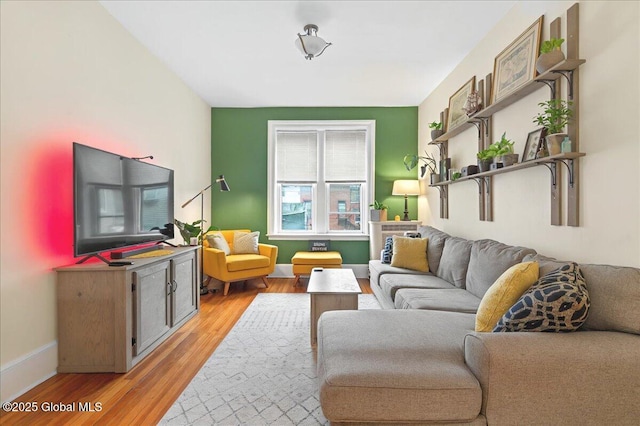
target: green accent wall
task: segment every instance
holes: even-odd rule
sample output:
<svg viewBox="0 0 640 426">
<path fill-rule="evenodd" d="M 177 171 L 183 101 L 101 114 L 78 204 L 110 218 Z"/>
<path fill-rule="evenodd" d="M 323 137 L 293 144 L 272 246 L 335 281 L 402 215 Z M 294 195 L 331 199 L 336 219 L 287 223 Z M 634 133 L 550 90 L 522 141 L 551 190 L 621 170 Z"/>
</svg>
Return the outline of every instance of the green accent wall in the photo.
<svg viewBox="0 0 640 426">
<path fill-rule="evenodd" d="M 260 231 L 260 242 L 274 244 L 279 247 L 278 263 L 288 263 L 295 252 L 307 250 L 309 241 L 269 240 L 267 236 L 267 120 L 376 120 L 375 161 L 375 197 L 389 206 L 388 216 L 391 221 L 395 215 L 403 216 L 405 198 L 391 195 L 394 180 L 416 178 L 417 170 L 407 171 L 403 164 L 403 155 L 417 153 L 418 129 L 418 107 L 279 107 L 275 108 L 212 108 L 211 115 L 211 157 L 212 182 L 222 173 L 230 187 L 231 192 L 212 191 L 211 221 L 213 225 L 223 229 L 243 228 Z M 367 264 L 369 259 L 368 241 L 331 241 L 331 248 L 341 252 L 344 264 Z M 417 197 L 409 197 L 409 210 L 411 219 L 417 219 Z"/>
</svg>

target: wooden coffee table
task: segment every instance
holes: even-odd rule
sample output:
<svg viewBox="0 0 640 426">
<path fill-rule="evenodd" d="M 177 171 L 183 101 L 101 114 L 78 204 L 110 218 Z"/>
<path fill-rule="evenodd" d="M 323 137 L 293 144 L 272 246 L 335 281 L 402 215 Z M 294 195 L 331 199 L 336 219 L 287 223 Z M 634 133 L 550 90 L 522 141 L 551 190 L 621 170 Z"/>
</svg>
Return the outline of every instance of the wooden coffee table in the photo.
<svg viewBox="0 0 640 426">
<path fill-rule="evenodd" d="M 311 346 L 315 347 L 317 343 L 317 324 L 321 314 L 324 312 L 332 310 L 358 310 L 358 294 L 362 293 L 356 277 L 351 269 L 330 269 L 314 268 L 311 273 L 306 293 L 310 294 L 311 314 L 311 324 L 310 328 Z"/>
</svg>

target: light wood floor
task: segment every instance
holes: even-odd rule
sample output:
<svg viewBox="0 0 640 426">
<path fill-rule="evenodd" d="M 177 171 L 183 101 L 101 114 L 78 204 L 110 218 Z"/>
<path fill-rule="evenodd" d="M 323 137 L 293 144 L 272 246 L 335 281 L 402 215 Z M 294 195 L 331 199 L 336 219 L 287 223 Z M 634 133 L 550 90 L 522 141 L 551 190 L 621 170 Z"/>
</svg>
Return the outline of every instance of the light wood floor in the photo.
<svg viewBox="0 0 640 426">
<path fill-rule="evenodd" d="M 126 374 L 58 374 L 18 398 L 14 402 L 35 402 L 39 412 L 0 412 L 0 425 L 90 425 L 94 424 L 117 425 L 156 425 L 231 329 L 258 293 L 305 293 L 307 280 L 303 279 L 297 287 L 292 287 L 293 279 L 272 278 L 268 289 L 264 289 L 260 280 L 252 280 L 246 286 L 241 283 L 233 283 L 226 298 L 221 292 L 202 296 L 200 312 L 144 360 Z M 42 403 L 67 404 L 76 403 L 74 412 L 43 412 L 42 408 L 48 405 Z M 101 410 L 94 412 L 78 412 L 78 402 L 84 403 L 101 404 Z M 372 293 L 367 279 L 359 279 L 363 293 Z"/>
</svg>

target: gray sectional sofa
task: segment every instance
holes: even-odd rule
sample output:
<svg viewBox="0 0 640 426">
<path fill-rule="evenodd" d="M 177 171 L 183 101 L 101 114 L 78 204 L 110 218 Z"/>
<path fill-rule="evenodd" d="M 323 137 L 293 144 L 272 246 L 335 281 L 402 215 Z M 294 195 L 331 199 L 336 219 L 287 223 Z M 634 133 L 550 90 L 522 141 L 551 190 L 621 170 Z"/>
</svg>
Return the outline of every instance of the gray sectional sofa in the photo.
<svg viewBox="0 0 640 426">
<path fill-rule="evenodd" d="M 525 332 L 475 332 L 475 313 L 484 295 L 497 278 L 514 264 L 534 260 L 539 262 L 540 277 L 567 263 L 539 255 L 532 249 L 510 246 L 491 240 L 470 241 L 448 235 L 432 227 L 424 227 L 419 230 L 428 240 L 427 253 L 429 272 L 423 273 L 370 261 L 370 280 L 372 288 L 384 310 L 332 311 L 323 314 L 318 325 L 318 370 L 322 411 L 332 424 L 350 423 L 504 425 L 637 425 L 640 418 L 640 268 L 579 264 L 589 293 L 590 307 L 586 321 L 578 331 L 569 333 Z"/>
</svg>

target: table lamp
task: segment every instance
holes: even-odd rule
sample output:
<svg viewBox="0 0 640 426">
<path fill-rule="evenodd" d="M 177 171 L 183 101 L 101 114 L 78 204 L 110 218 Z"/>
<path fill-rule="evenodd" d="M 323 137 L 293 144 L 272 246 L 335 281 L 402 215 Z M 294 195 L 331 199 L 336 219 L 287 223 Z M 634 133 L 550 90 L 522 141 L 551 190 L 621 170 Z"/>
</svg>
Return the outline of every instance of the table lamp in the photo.
<svg viewBox="0 0 640 426">
<path fill-rule="evenodd" d="M 403 221 L 408 221 L 410 220 L 408 212 L 408 195 L 415 196 L 420 195 L 420 185 L 418 180 L 395 180 L 393 186 L 392 195 L 403 195 L 405 203 L 404 206 L 404 214 Z"/>
</svg>

